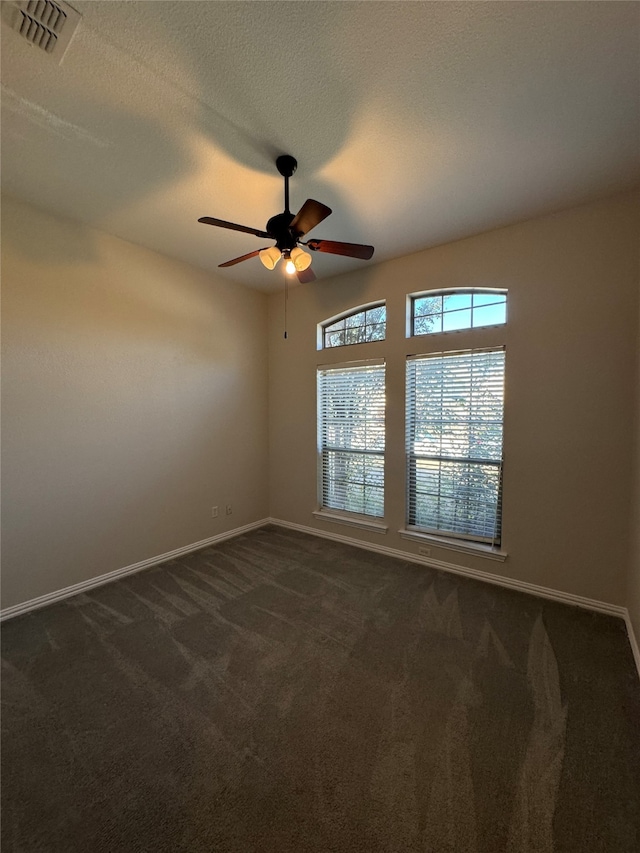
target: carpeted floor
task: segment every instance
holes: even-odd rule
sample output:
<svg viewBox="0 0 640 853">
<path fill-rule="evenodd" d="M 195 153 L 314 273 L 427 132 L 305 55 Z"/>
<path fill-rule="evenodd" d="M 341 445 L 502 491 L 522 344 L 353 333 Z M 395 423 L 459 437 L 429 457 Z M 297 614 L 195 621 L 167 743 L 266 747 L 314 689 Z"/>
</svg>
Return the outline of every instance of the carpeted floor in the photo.
<svg viewBox="0 0 640 853">
<path fill-rule="evenodd" d="M 250 853 L 634 853 L 640 850 L 640 686 L 622 621 L 438 572 L 290 530 L 270 526 L 6 623 L 3 627 L 2 851 L 8 851 Z"/>
</svg>

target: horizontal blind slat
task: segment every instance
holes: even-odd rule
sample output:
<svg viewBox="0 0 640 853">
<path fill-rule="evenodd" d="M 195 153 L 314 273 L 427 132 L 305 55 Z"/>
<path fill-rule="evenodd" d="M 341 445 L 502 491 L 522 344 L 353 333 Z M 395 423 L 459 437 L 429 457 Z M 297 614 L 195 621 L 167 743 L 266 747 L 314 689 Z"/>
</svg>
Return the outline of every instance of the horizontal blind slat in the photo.
<svg viewBox="0 0 640 853">
<path fill-rule="evenodd" d="M 385 363 L 343 366 L 334 366 L 318 369 L 319 442 L 321 455 L 321 499 L 323 507 L 381 517 L 384 511 L 385 384 Z"/>
<path fill-rule="evenodd" d="M 499 541 L 501 505 L 502 435 L 504 395 L 504 348 L 493 350 L 475 350 L 414 356 L 407 360 L 406 433 L 408 500 L 408 523 L 421 529 L 483 541 Z"/>
</svg>

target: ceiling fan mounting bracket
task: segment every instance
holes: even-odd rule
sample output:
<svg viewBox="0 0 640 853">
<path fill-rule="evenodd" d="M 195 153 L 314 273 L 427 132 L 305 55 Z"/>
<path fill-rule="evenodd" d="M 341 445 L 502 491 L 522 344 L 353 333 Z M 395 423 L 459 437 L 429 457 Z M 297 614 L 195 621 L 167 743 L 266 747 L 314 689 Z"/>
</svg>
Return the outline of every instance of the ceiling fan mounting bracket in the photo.
<svg viewBox="0 0 640 853">
<path fill-rule="evenodd" d="M 297 161 L 293 156 L 285 154 L 286 155 L 280 155 L 276 160 L 276 167 L 281 175 L 286 178 L 290 178 L 295 172 L 297 168 Z"/>
</svg>

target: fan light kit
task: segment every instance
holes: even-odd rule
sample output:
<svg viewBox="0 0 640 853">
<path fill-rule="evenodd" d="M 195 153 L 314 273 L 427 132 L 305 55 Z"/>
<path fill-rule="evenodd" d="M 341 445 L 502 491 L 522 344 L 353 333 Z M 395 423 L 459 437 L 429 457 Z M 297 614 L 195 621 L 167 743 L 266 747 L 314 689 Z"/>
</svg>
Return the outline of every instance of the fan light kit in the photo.
<svg viewBox="0 0 640 853">
<path fill-rule="evenodd" d="M 259 249 L 221 264 L 218 267 L 228 267 L 257 256 L 267 269 L 273 270 L 283 256 L 286 262 L 285 269 L 288 274 L 296 274 L 299 281 L 303 283 L 315 280 L 315 276 L 310 267 L 313 258 L 308 252 L 300 248 L 300 244 L 314 252 L 323 252 L 367 260 L 372 257 L 374 250 L 373 246 L 317 239 L 304 242 L 300 239 L 333 212 L 329 207 L 313 199 L 307 199 L 296 215 L 292 214 L 289 209 L 289 180 L 296 170 L 298 161 L 290 155 L 281 155 L 276 160 L 276 167 L 285 180 L 284 195 L 285 210 L 269 219 L 264 231 L 210 217 L 202 217 L 198 221 L 202 223 L 247 233 L 266 239 L 270 238 L 276 241 L 274 246 Z"/>
</svg>

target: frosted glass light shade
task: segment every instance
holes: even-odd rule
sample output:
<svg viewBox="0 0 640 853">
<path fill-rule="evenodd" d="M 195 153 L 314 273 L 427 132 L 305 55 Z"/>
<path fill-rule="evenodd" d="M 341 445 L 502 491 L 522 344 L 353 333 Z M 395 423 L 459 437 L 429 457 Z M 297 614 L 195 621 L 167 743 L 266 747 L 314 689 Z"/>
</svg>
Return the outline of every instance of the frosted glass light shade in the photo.
<svg viewBox="0 0 640 853">
<path fill-rule="evenodd" d="M 297 247 L 291 251 L 290 256 L 296 270 L 298 271 L 302 271 L 308 268 L 312 261 L 311 255 L 301 249 L 301 248 Z"/>
<path fill-rule="evenodd" d="M 261 263 L 268 269 L 273 270 L 280 259 L 281 253 L 279 249 L 274 246 L 260 251 L 259 256 Z"/>
</svg>

